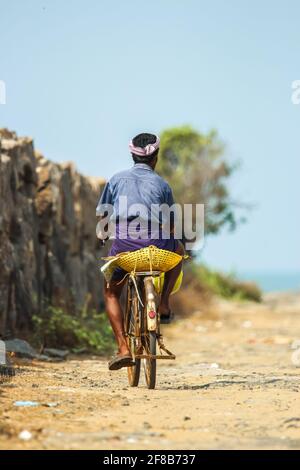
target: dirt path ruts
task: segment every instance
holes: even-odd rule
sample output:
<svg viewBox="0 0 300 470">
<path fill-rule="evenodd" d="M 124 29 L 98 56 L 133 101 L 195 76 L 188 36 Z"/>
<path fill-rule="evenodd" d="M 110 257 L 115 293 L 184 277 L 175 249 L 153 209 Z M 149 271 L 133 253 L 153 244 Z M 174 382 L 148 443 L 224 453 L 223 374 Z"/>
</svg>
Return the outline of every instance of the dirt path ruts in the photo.
<svg viewBox="0 0 300 470">
<path fill-rule="evenodd" d="M 300 338 L 300 296 L 269 296 L 263 305 L 223 303 L 216 304 L 216 317 L 212 320 L 202 319 L 200 311 L 188 320 L 182 320 L 165 329 L 166 344 L 178 357 L 175 362 L 161 361 L 158 368 L 158 385 L 155 391 L 145 389 L 144 380 L 138 389 L 128 388 L 126 370 L 109 374 L 105 360 L 90 357 L 82 359 L 75 358 L 62 363 L 50 363 L 21 364 L 21 369 L 14 380 L 0 385 L 0 448 L 27 449 L 135 449 L 214 449 L 245 448 L 300 449 L 300 370 L 292 362 L 292 342 Z M 17 400 L 37 400 L 42 405 L 32 408 L 18 408 L 13 404 Z M 18 437 L 22 430 L 28 430 L 33 436 L 25 442 Z"/>
</svg>

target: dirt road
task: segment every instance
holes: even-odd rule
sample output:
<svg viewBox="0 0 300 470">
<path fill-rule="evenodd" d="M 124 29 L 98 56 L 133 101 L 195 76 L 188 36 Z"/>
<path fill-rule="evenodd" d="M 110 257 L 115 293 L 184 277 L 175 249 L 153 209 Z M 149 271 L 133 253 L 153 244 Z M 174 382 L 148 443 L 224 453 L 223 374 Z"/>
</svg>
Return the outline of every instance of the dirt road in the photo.
<svg viewBox="0 0 300 470">
<path fill-rule="evenodd" d="M 293 363 L 300 355 L 291 348 L 293 341 L 300 340 L 300 296 L 270 295 L 262 305 L 223 303 L 215 305 L 213 319 L 204 319 L 198 311 L 191 319 L 178 321 L 165 329 L 166 345 L 179 356 L 175 362 L 160 361 L 157 390 L 146 390 L 144 383 L 137 389 L 128 388 L 126 371 L 109 373 L 104 359 L 90 357 L 82 359 L 76 358 L 60 363 L 22 363 L 15 379 L 0 385 L 0 448 L 51 449 L 216 449 L 245 448 L 300 449 L 300 369 Z M 35 407 L 15 407 L 16 400 L 32 400 L 40 403 Z"/>
</svg>

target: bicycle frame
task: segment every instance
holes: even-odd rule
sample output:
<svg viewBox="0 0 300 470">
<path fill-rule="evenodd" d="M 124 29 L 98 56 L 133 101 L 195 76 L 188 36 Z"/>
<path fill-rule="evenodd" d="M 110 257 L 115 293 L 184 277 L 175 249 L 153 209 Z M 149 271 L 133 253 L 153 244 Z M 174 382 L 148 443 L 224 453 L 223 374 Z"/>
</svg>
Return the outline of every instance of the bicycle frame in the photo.
<svg viewBox="0 0 300 470">
<path fill-rule="evenodd" d="M 141 346 L 145 351 L 145 343 L 143 340 L 148 332 L 156 332 L 157 343 L 159 348 L 160 354 L 153 355 L 147 351 L 144 353 L 134 355 L 134 359 L 168 359 L 175 360 L 176 356 L 165 347 L 162 335 L 160 331 L 160 316 L 158 311 L 158 307 L 160 299 L 160 295 L 156 291 L 153 282 L 153 277 L 159 276 L 161 272 L 139 272 L 131 275 L 128 282 L 127 297 L 128 300 L 130 296 L 129 292 L 130 282 L 134 285 L 136 296 L 140 306 L 138 310 L 140 317 L 135 319 L 136 325 L 136 334 L 135 339 L 139 344 L 137 349 L 141 349 Z M 127 308 L 130 308 L 130 304 L 127 299 Z"/>
</svg>

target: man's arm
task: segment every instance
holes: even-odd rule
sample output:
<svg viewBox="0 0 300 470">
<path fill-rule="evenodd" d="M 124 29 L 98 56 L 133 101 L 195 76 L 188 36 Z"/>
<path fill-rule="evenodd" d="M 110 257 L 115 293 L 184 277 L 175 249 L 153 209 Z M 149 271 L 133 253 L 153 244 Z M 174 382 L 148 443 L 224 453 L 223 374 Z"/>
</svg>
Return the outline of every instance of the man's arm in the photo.
<svg viewBox="0 0 300 470">
<path fill-rule="evenodd" d="M 113 211 L 113 201 L 112 192 L 110 186 L 110 182 L 107 182 L 100 197 L 96 210 L 96 215 L 98 218 L 98 222 L 96 228 L 96 235 L 99 240 L 101 240 L 103 246 L 105 241 L 109 239 L 109 232 L 108 223 Z"/>
</svg>

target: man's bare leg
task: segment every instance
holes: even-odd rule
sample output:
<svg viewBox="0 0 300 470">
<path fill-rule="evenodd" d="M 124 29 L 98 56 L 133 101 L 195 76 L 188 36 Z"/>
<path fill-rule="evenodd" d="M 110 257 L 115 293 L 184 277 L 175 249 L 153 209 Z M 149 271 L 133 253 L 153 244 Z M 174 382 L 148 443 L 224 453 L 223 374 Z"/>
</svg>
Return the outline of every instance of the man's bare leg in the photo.
<svg viewBox="0 0 300 470">
<path fill-rule="evenodd" d="M 104 282 L 104 297 L 106 310 L 118 345 L 118 354 L 122 356 L 131 354 L 126 342 L 126 341 L 123 323 L 123 315 L 121 306 L 120 302 L 120 298 L 122 290 L 124 283 L 120 284 L 121 285 L 112 284 L 108 286 L 106 282 Z"/>
<path fill-rule="evenodd" d="M 171 270 L 165 273 L 165 278 L 164 283 L 159 309 L 160 314 L 165 315 L 169 315 L 170 311 L 169 302 L 169 298 L 172 291 L 175 285 L 177 279 L 182 269 L 182 262 L 181 262 Z M 183 246 L 179 241 L 177 251 L 175 252 L 183 256 L 184 254 L 184 248 Z"/>
</svg>

